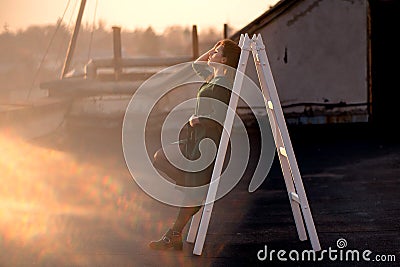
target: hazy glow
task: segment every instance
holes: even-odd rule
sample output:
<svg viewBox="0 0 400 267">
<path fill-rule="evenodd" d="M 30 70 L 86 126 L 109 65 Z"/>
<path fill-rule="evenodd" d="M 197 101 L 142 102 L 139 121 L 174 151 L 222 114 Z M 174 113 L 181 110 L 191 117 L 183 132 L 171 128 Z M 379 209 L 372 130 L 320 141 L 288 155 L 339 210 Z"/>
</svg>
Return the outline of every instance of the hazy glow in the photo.
<svg viewBox="0 0 400 267">
<path fill-rule="evenodd" d="M 138 27 L 147 27 L 150 25 L 158 31 L 160 31 L 167 26 L 174 25 L 178 25 L 190 26 L 195 24 L 198 25 L 199 29 L 211 26 L 220 27 L 226 22 L 232 27 L 238 29 L 246 25 L 253 20 L 266 11 L 270 6 L 275 4 L 279 0 L 218 0 L 220 1 L 210 0 L 195 1 L 187 0 L 161 0 L 155 1 L 150 0 L 146 1 L 140 0 L 120 0 L 116 1 L 102 0 L 98 0 L 97 19 L 103 19 L 108 26 L 114 25 L 118 25 L 124 28 L 131 29 Z M 3 28 L 6 23 L 11 31 L 15 31 L 33 24 L 42 24 L 55 23 L 62 15 L 68 0 L 38 0 L 34 1 L 24 0 L 2 0 L 0 3 L 0 23 Z M 94 15 L 96 0 L 87 0 L 84 16 L 84 21 L 92 23 Z M 70 0 L 70 7 L 66 14 L 64 21 L 68 22 L 71 18 L 75 19 L 81 0 Z M 74 12 L 72 12 L 74 6 L 76 7 Z"/>
<path fill-rule="evenodd" d="M 5 134 L 0 134 L 0 141 L 1 152 L 0 157 L 0 251 L 0 262 L 6 266 L 29 266 L 33 264 L 50 263 L 55 260 L 59 263 L 52 266 L 76 265 L 89 260 L 77 252 L 95 251 L 104 250 L 103 243 L 105 238 L 115 239 L 120 242 L 133 240 L 132 234 L 135 229 L 143 234 L 142 238 L 150 239 L 147 234 L 162 231 L 165 225 L 147 224 L 143 223 L 153 218 L 155 222 L 160 219 L 157 215 L 149 213 L 149 206 L 154 205 L 153 200 L 149 199 L 135 189 L 133 181 L 116 160 L 106 160 L 111 166 L 94 162 L 93 164 L 81 163 L 70 154 L 30 144 Z M 85 266 L 94 266 L 89 262 L 85 262 Z M 108 157 L 102 155 L 99 159 Z M 100 244 L 98 249 L 95 244 Z"/>
</svg>

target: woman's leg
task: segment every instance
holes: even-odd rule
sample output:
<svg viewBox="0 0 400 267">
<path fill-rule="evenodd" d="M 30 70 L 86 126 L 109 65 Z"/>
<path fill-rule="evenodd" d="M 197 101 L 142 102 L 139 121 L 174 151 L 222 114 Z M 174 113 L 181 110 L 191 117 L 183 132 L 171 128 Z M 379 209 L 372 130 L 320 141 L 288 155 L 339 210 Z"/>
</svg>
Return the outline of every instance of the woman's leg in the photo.
<svg viewBox="0 0 400 267">
<path fill-rule="evenodd" d="M 183 229 L 190 219 L 195 214 L 200 210 L 201 206 L 198 206 L 194 207 L 180 207 L 178 214 L 178 215 L 172 228 L 173 231 L 181 233 Z"/>
<path fill-rule="evenodd" d="M 153 249 L 160 250 L 165 250 L 169 249 L 182 250 L 183 246 L 182 237 L 182 231 L 185 226 L 191 217 L 200 210 L 201 206 L 197 207 L 181 207 L 178 214 L 177 218 L 173 227 L 166 232 L 160 240 L 150 242 L 149 247 Z"/>
<path fill-rule="evenodd" d="M 155 168 L 164 173 L 170 178 L 175 181 L 178 185 L 184 185 L 185 172 L 179 169 L 172 164 L 170 162 L 167 158 L 162 147 L 154 154 L 154 159 L 153 164 Z M 182 152 L 184 148 L 184 144 L 173 144 L 168 147 L 165 148 L 168 149 L 172 149 L 172 146 L 178 146 Z"/>
</svg>

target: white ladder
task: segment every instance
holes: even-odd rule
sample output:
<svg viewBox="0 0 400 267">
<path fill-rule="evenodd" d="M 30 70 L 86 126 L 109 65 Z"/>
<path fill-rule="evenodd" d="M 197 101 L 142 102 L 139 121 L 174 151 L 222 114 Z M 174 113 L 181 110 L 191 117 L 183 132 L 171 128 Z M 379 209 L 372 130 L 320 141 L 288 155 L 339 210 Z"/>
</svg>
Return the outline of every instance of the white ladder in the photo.
<svg viewBox="0 0 400 267">
<path fill-rule="evenodd" d="M 220 143 L 208 192 L 204 207 L 196 214 L 192 218 L 186 242 L 195 243 L 193 254 L 197 255 L 201 255 L 205 240 L 218 187 L 219 178 L 221 174 L 224 161 L 233 124 L 236 109 L 244 77 L 250 51 L 252 51 L 253 57 L 264 98 L 271 127 L 285 182 L 299 238 L 302 241 L 307 240 L 307 234 L 308 233 L 313 250 L 317 251 L 321 250 L 320 244 L 304 188 L 287 128 L 269 63 L 263 42 L 260 34 L 253 36 L 251 40 L 247 34 L 241 34 L 239 44 L 241 51 L 237 72 L 235 78 L 228 110 L 224 124 L 225 131 L 222 132 Z M 304 221 L 307 228 L 307 233 L 304 224 Z"/>
</svg>

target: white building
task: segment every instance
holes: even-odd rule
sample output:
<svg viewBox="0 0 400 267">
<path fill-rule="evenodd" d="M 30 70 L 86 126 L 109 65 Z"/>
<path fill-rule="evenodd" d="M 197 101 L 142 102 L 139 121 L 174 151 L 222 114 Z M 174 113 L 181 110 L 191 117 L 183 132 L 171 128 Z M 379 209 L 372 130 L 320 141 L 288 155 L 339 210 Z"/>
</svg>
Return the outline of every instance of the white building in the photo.
<svg viewBox="0 0 400 267">
<path fill-rule="evenodd" d="M 230 37 L 237 41 L 241 33 L 247 33 L 251 36 L 260 33 L 263 38 L 285 116 L 289 124 L 319 124 L 343 122 L 362 122 L 373 121 L 384 122 L 386 118 L 397 113 L 396 104 L 399 94 L 396 88 L 394 68 L 398 70 L 398 59 L 399 42 L 395 36 L 398 32 L 396 14 L 400 14 L 399 1 L 391 0 L 283 0 Z M 258 81 L 254 65 L 250 59 L 246 72 L 253 80 Z"/>
</svg>

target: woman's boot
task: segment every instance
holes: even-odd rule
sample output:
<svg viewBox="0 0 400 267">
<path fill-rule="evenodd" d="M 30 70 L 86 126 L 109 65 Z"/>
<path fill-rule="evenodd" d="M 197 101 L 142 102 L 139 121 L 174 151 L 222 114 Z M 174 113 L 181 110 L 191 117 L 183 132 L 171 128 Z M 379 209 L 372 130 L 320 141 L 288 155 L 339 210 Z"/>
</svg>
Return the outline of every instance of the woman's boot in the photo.
<svg viewBox="0 0 400 267">
<path fill-rule="evenodd" d="M 180 232 L 174 231 L 170 228 L 165 235 L 159 240 L 150 242 L 149 247 L 156 250 L 167 250 L 172 248 L 175 250 L 182 250 L 183 247 L 182 236 Z"/>
</svg>

